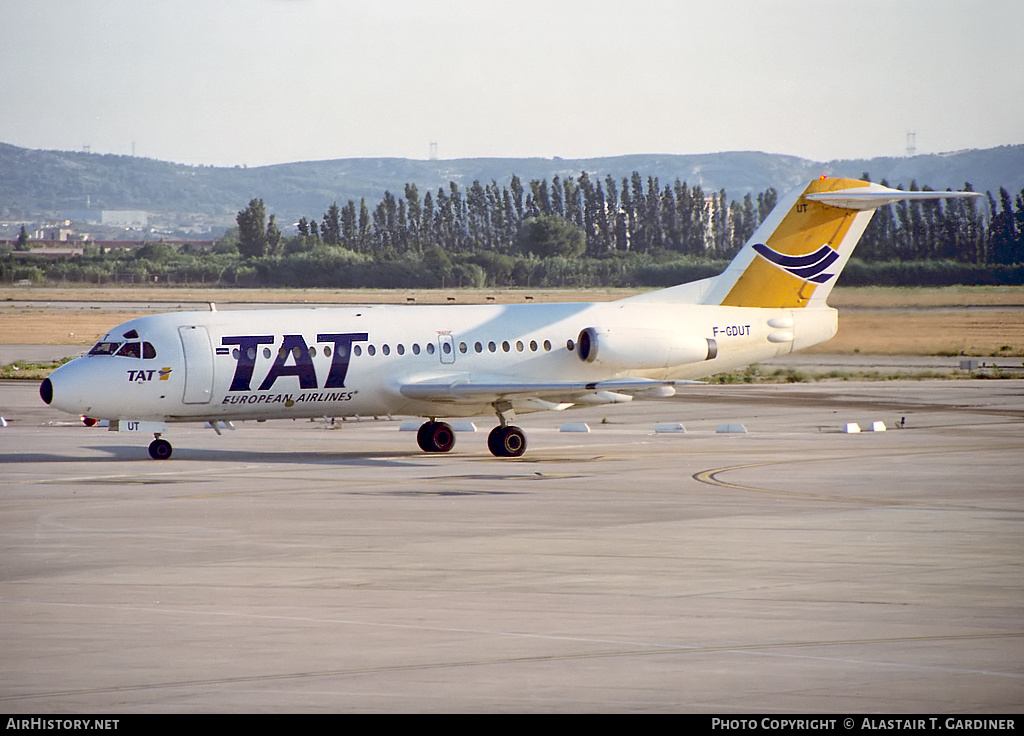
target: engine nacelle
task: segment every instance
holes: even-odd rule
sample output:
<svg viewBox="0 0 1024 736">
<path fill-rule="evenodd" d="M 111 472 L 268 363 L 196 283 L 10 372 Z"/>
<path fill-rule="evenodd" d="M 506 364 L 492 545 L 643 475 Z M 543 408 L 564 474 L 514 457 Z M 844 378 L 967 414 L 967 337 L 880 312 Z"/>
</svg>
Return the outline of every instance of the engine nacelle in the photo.
<svg viewBox="0 0 1024 736">
<path fill-rule="evenodd" d="M 615 368 L 653 369 L 701 362 L 717 358 L 717 345 L 716 340 L 677 332 L 646 328 L 634 328 L 613 330 L 589 327 L 579 333 L 576 347 L 578 357 L 584 362 L 600 364 Z"/>
</svg>

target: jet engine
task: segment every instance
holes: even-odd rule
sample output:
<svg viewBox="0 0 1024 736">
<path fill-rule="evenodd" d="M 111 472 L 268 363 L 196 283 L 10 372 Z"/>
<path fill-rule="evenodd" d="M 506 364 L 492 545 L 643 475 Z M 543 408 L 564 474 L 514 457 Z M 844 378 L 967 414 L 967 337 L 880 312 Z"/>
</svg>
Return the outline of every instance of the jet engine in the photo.
<svg viewBox="0 0 1024 736">
<path fill-rule="evenodd" d="M 717 358 L 717 345 L 716 340 L 679 332 L 647 328 L 621 328 L 613 330 L 589 327 L 579 333 L 576 348 L 578 357 L 584 362 L 595 363 L 617 369 L 635 368 L 639 369 L 660 368 L 700 362 Z"/>
</svg>

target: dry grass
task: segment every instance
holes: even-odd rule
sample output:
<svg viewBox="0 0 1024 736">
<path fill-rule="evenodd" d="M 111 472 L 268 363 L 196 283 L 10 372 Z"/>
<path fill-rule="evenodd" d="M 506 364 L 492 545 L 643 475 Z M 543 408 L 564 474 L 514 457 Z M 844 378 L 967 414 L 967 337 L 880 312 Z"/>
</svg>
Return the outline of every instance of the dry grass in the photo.
<svg viewBox="0 0 1024 736">
<path fill-rule="evenodd" d="M 459 304 L 512 303 L 534 302 L 607 301 L 639 292 L 625 289 L 575 290 L 424 290 L 420 291 L 184 289 L 70 289 L 0 288 L 0 344 L 93 344 L 114 325 L 140 315 L 157 312 L 207 308 L 206 302 L 306 304 L 311 303 L 448 303 L 451 296 Z M 1024 355 L 1024 309 L 1013 309 L 1024 306 L 1024 287 L 956 287 L 933 289 L 868 288 L 836 289 L 829 302 L 840 309 L 840 329 L 835 339 L 811 349 L 820 353 L 911 354 Z M 128 302 L 147 304 L 151 307 L 130 309 L 118 304 Z M 38 306 L 26 307 L 4 302 L 29 301 Z M 45 305 L 46 301 L 61 302 L 60 307 Z"/>
<path fill-rule="evenodd" d="M 920 308 L 986 306 L 1024 307 L 1024 286 L 991 287 L 987 286 L 952 286 L 935 288 L 881 287 L 836 288 L 829 298 L 829 303 L 836 308 L 854 307 L 873 308 Z"/>
<path fill-rule="evenodd" d="M 836 337 L 804 352 L 845 354 L 856 353 L 887 355 L 927 355 L 1024 356 L 1024 311 L 955 309 L 928 311 L 858 309 L 847 311 L 840 309 L 839 330 Z"/>
</svg>

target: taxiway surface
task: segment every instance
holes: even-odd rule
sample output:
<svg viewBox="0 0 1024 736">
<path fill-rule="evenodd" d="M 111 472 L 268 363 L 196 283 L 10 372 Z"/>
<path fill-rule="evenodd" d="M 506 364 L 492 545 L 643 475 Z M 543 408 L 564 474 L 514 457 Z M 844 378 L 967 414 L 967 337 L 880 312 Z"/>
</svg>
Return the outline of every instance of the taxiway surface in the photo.
<svg viewBox="0 0 1024 736">
<path fill-rule="evenodd" d="M 193 425 L 172 428 L 175 457 L 162 463 L 148 459 L 147 437 L 86 428 L 38 402 L 35 383 L 0 381 L 0 545 L 0 711 L 15 712 L 485 711 L 490 712 L 1022 712 L 1024 705 L 1024 381 L 966 381 L 695 387 L 670 400 L 521 417 L 531 447 L 521 460 L 495 460 L 485 450 L 485 430 L 460 434 L 451 455 L 424 456 L 398 421 L 246 423 L 220 437 Z M 887 432 L 842 434 L 844 423 L 885 421 Z M 589 422 L 590 434 L 558 432 L 562 422 Z M 685 424 L 686 434 L 654 434 L 655 424 Z M 744 423 L 747 434 L 717 434 L 719 423 Z"/>
</svg>

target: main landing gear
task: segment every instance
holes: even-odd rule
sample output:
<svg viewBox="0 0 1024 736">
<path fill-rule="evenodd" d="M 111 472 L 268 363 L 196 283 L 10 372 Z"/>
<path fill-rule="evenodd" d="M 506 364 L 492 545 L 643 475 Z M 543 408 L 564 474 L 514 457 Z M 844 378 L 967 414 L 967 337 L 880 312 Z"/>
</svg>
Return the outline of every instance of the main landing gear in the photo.
<svg viewBox="0 0 1024 736">
<path fill-rule="evenodd" d="M 518 427 L 507 425 L 503 426 L 499 425 L 490 432 L 488 438 L 488 448 L 495 457 L 519 457 L 526 451 L 526 440 L 523 431 Z"/>
<path fill-rule="evenodd" d="M 433 453 L 443 453 L 451 451 L 455 443 L 455 436 L 452 427 L 446 423 L 432 420 L 422 424 L 417 433 L 417 443 L 424 452 Z"/>
<path fill-rule="evenodd" d="M 495 457 L 518 457 L 524 454 L 526 447 L 525 435 L 521 429 L 510 424 L 516 417 L 511 402 L 507 400 L 499 400 L 492 403 L 500 424 L 491 431 L 488 437 L 488 448 Z"/>
<path fill-rule="evenodd" d="M 525 433 L 519 428 L 510 425 L 496 426 L 489 434 L 487 442 L 489 451 L 496 457 L 518 457 L 524 454 L 526 447 Z M 445 453 L 451 451 L 456 443 L 453 428 L 445 422 L 431 420 L 421 425 L 417 433 L 417 444 L 426 453 Z M 155 458 L 153 446 L 164 440 L 156 440 L 150 448 L 150 453 Z M 170 452 L 168 444 L 168 457 Z"/>
<path fill-rule="evenodd" d="M 508 423 L 516 417 L 510 402 L 502 400 L 493 403 L 500 424 L 489 433 L 487 442 L 489 451 L 496 457 L 521 457 L 526 449 L 526 440 L 524 432 L 519 428 Z M 433 453 L 449 452 L 455 445 L 455 436 L 452 427 L 446 423 L 431 419 L 420 426 L 417 435 L 417 443 L 424 452 Z"/>
</svg>

